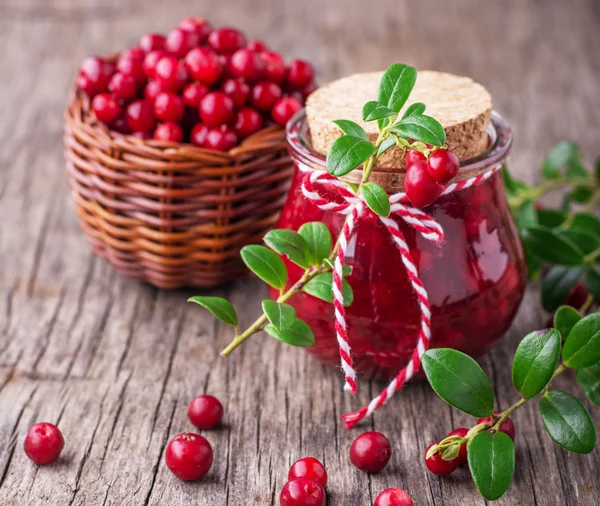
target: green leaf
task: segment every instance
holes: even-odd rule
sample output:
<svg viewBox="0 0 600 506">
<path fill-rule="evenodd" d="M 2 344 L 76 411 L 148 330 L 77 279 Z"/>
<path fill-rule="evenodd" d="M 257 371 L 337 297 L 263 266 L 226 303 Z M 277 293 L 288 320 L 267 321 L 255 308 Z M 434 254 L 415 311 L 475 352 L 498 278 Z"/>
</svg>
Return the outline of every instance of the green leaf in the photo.
<svg viewBox="0 0 600 506">
<path fill-rule="evenodd" d="M 588 398 L 595 404 L 600 406 L 600 364 L 596 364 L 596 365 L 577 371 L 576 378 L 578 382 L 582 387 Z"/>
<path fill-rule="evenodd" d="M 406 109 L 406 110 L 402 118 L 406 118 L 410 116 L 419 115 L 423 115 L 426 109 L 426 107 L 424 103 L 416 102 L 412 104 Z"/>
<path fill-rule="evenodd" d="M 566 176 L 569 181 L 574 181 L 581 180 L 589 178 L 589 174 L 583 165 L 578 151 L 578 153 L 572 159 L 567 162 Z"/>
<path fill-rule="evenodd" d="M 583 271 L 581 267 L 575 267 L 553 266 L 544 277 L 542 283 L 542 304 L 546 311 L 551 312 L 555 311 L 560 305 L 566 301 L 571 291 L 581 276 Z"/>
<path fill-rule="evenodd" d="M 417 72 L 415 68 L 402 64 L 392 64 L 385 72 L 380 82 L 378 98 L 378 102 L 399 113 L 402 108 L 405 104 L 415 84 L 417 76 Z"/>
<path fill-rule="evenodd" d="M 376 101 L 368 101 L 363 107 L 362 113 L 364 121 L 372 121 L 396 115 L 397 112 Z"/>
<path fill-rule="evenodd" d="M 330 149 L 327 156 L 326 163 L 328 172 L 337 177 L 342 176 L 361 166 L 369 157 L 375 153 L 376 149 L 375 145 L 368 141 L 362 138 L 349 135 L 345 135 L 335 140 Z"/>
<path fill-rule="evenodd" d="M 588 269 L 586 276 L 586 286 L 591 294 L 592 294 L 595 300 L 600 301 L 600 272 L 596 269 Z"/>
<path fill-rule="evenodd" d="M 449 404 L 466 413 L 476 417 L 487 417 L 493 413 L 494 395 L 489 380 L 478 364 L 470 357 L 456 350 L 439 348 L 426 351 L 422 358 L 422 365 L 429 382 L 436 393 Z"/>
<path fill-rule="evenodd" d="M 332 287 L 333 275 L 330 271 L 316 276 L 304 286 L 303 291 L 315 297 L 330 303 L 333 303 L 333 296 Z M 347 280 L 344 279 L 342 283 L 342 294 L 345 306 L 350 306 L 353 301 L 353 292 L 351 287 Z"/>
<path fill-rule="evenodd" d="M 203 296 L 194 296 L 188 299 L 188 302 L 194 302 L 204 307 L 212 314 L 221 321 L 236 328 L 238 324 L 237 316 L 234 308 L 228 300 L 219 297 Z"/>
<path fill-rule="evenodd" d="M 422 115 L 410 116 L 401 120 L 392 127 L 392 131 L 405 138 L 431 144 L 435 146 L 442 146 L 445 142 L 446 138 L 443 126 L 436 120 L 430 116 Z"/>
<path fill-rule="evenodd" d="M 570 228 L 575 229 L 584 230 L 597 236 L 600 237 L 600 218 L 592 214 L 588 213 L 577 213 L 574 217 L 572 222 Z"/>
<path fill-rule="evenodd" d="M 589 453 L 594 449 L 596 441 L 596 433 L 594 424 L 589 413 L 580 401 L 565 392 L 557 391 L 549 391 L 540 399 L 540 411 L 544 425 L 551 438 L 562 447 L 572 452 L 583 454 Z"/>
<path fill-rule="evenodd" d="M 280 290 L 284 288 L 287 280 L 287 271 L 284 262 L 277 254 L 265 247 L 258 245 L 250 245 L 243 247 L 240 253 L 243 261 L 250 270 L 269 285 Z"/>
<path fill-rule="evenodd" d="M 284 330 L 290 327 L 296 319 L 296 313 L 294 308 L 288 304 L 282 303 L 266 299 L 268 300 L 263 300 L 262 305 L 263 310 L 270 322 L 277 330 Z"/>
<path fill-rule="evenodd" d="M 600 158 L 599 156 L 596 160 L 595 165 L 595 177 L 597 182 L 600 183 Z"/>
<path fill-rule="evenodd" d="M 559 235 L 569 240 L 579 248 L 586 255 L 599 248 L 600 248 L 600 238 L 592 233 L 582 229 L 568 229 L 559 231 Z"/>
<path fill-rule="evenodd" d="M 358 137 L 363 139 L 368 140 L 368 135 L 361 125 L 349 120 L 334 120 L 333 123 L 337 125 L 344 134 L 351 136 Z"/>
<path fill-rule="evenodd" d="M 310 346 L 314 344 L 314 334 L 308 325 L 303 320 L 296 319 L 291 326 L 283 330 L 277 329 L 274 325 L 270 324 L 265 327 L 266 332 L 273 337 L 283 342 L 293 346 L 304 347 Z"/>
<path fill-rule="evenodd" d="M 578 147 L 575 143 L 568 141 L 562 141 L 553 147 L 544 161 L 542 167 L 542 174 L 544 178 L 551 179 L 556 179 L 560 177 L 562 169 L 566 166 L 569 161 L 578 156 Z"/>
<path fill-rule="evenodd" d="M 582 203 L 588 202 L 591 198 L 593 194 L 592 190 L 585 186 L 579 186 L 575 187 L 571 193 L 571 197 L 575 202 Z"/>
<path fill-rule="evenodd" d="M 275 229 L 267 233 L 264 237 L 264 242 L 272 249 L 281 255 L 285 255 L 294 263 L 305 269 L 310 266 L 310 261 L 311 253 L 308 245 L 302 236 L 298 233 L 294 231 L 286 229 Z"/>
<path fill-rule="evenodd" d="M 520 343 L 515 354 L 512 371 L 512 381 L 515 388 L 524 398 L 528 399 L 537 395 L 546 387 L 552 376 L 559 360 L 562 342 L 560 333 L 553 329 L 535 331 L 527 335 Z"/>
<path fill-rule="evenodd" d="M 517 194 L 521 190 L 528 188 L 522 181 L 517 180 L 512 177 L 506 165 L 502 165 L 502 171 L 503 179 L 505 188 L 508 194 L 512 194 L 513 195 Z"/>
<path fill-rule="evenodd" d="M 565 221 L 567 217 L 566 213 L 558 210 L 550 209 L 544 209 L 542 210 L 538 210 L 537 212 L 539 224 L 545 227 L 550 228 L 554 228 L 560 226 Z"/>
<path fill-rule="evenodd" d="M 600 361 L 600 313 L 594 313 L 584 317 L 574 325 L 565 342 L 563 349 L 563 363 L 569 367 L 577 370 L 586 368 L 596 364 Z"/>
<path fill-rule="evenodd" d="M 361 187 L 361 192 L 368 207 L 376 214 L 384 217 L 388 217 L 390 213 L 390 203 L 387 194 L 383 188 L 375 183 L 371 182 L 366 182 Z"/>
<path fill-rule="evenodd" d="M 394 136 L 393 135 L 389 135 L 380 145 L 377 154 L 378 152 L 378 157 L 380 156 L 396 144 L 396 140 Z"/>
<path fill-rule="evenodd" d="M 537 212 L 534 206 L 534 202 L 530 200 L 523 203 L 518 211 L 515 219 L 517 226 L 520 230 L 531 227 L 535 227 L 538 223 Z"/>
<path fill-rule="evenodd" d="M 531 227 L 526 229 L 522 233 L 522 237 L 524 241 L 533 253 L 541 259 L 553 264 L 564 265 L 580 265 L 584 263 L 584 254 L 571 241 L 562 237 L 552 230 L 544 227 Z"/>
<path fill-rule="evenodd" d="M 554 326 L 560 333 L 563 339 L 563 340 L 567 338 L 574 325 L 582 318 L 577 310 L 570 306 L 560 306 L 556 312 L 554 318 Z"/>
<path fill-rule="evenodd" d="M 332 249 L 332 239 L 331 234 L 326 225 L 320 222 L 310 222 L 304 224 L 299 228 L 298 232 L 304 239 L 309 248 L 312 265 L 318 266 L 322 263 L 324 259 L 328 257 Z"/>
<path fill-rule="evenodd" d="M 342 268 L 342 276 L 345 277 L 351 274 L 352 272 L 352 267 L 348 265 L 343 265 Z M 333 270 L 335 269 L 334 263 L 330 260 L 328 258 L 323 262 L 326 263 L 332 271 Z"/>
<path fill-rule="evenodd" d="M 477 434 L 470 442 L 468 446 L 468 463 L 474 483 L 482 496 L 489 501 L 497 500 L 506 492 L 512 482 L 515 466 L 515 450 L 513 440 L 503 432 L 492 433 L 485 431 Z"/>
<path fill-rule="evenodd" d="M 531 280 L 538 280 L 538 275 L 543 263 L 537 256 L 532 253 L 528 246 L 524 243 L 523 245 L 525 253 L 527 263 L 528 277 Z"/>
</svg>

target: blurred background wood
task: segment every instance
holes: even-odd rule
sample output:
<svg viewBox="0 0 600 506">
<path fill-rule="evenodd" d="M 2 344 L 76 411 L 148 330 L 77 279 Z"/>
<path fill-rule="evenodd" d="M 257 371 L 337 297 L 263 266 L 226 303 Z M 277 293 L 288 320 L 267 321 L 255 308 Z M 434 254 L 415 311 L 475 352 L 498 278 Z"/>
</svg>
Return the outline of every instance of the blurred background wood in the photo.
<svg viewBox="0 0 600 506">
<path fill-rule="evenodd" d="M 385 432 L 393 442 L 394 456 L 382 474 L 370 477 L 349 466 L 347 451 L 356 431 L 344 431 L 339 415 L 364 404 L 380 385 L 363 383 L 357 399 L 344 396 L 340 374 L 308 358 L 303 351 L 284 347 L 259 334 L 226 361 L 217 355 L 231 335 L 199 308 L 183 303 L 190 293 L 160 291 L 120 277 L 104 262 L 94 257 L 78 225 L 64 174 L 62 150 L 62 112 L 76 67 L 85 55 L 110 53 L 133 44 L 144 31 L 168 31 L 182 16 L 203 15 L 218 25 L 235 25 L 289 57 L 304 57 L 315 62 L 322 82 L 356 71 L 381 69 L 396 61 L 470 76 L 490 88 L 497 108 L 514 126 L 513 171 L 531 182 L 546 150 L 565 137 L 579 141 L 589 160 L 599 152 L 600 10 L 597 0 L 497 1 L 386 0 L 350 3 L 343 0 L 128 1 L 120 0 L 1 0 L 0 5 L 0 217 L 0 505 L 26 505 L 276 505 L 290 462 L 310 454 L 324 460 L 330 475 L 328 505 L 369 506 L 380 491 L 392 485 L 406 489 L 418 505 L 485 505 L 464 469 L 443 481 L 427 473 L 420 460 L 427 444 L 457 426 L 473 422 L 449 408 L 424 385 L 410 386 L 365 426 Z M 600 457 L 597 450 L 589 456 L 570 455 L 556 447 L 544 433 L 535 401 L 517 412 L 517 470 L 514 483 L 499 505 L 599 505 Z M 187 401 L 205 390 L 226 401 L 226 426 L 207 435 L 217 454 L 211 474 L 200 483 L 181 483 L 166 470 L 162 455 L 166 443 L 174 434 L 191 429 L 186 417 Z M 508 367 L 520 336 L 546 322 L 533 286 L 506 340 L 481 361 L 493 380 L 501 408 L 515 401 Z M 65 454 L 57 464 L 38 470 L 24 455 L 21 445 L 29 425 L 41 420 L 58 423 L 66 436 Z M 258 312 L 258 294 L 267 294 L 260 282 L 244 281 L 210 293 L 232 297 L 247 323 Z M 572 380 L 560 383 L 572 392 Z"/>
</svg>

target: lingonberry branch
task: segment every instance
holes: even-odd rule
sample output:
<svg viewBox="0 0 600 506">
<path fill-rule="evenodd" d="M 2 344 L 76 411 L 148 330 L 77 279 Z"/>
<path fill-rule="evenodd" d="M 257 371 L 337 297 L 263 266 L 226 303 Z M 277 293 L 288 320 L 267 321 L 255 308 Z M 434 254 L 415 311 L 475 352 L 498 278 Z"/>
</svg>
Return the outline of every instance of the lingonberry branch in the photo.
<svg viewBox="0 0 600 506">
<path fill-rule="evenodd" d="M 565 177 L 562 177 L 557 179 L 546 181 L 539 185 L 524 189 L 520 191 L 518 196 L 508 197 L 509 207 L 514 210 L 518 209 L 524 203 L 531 200 L 536 200 L 544 196 L 549 193 L 565 188 L 583 187 L 592 190 L 596 190 L 596 185 L 592 182 L 579 181 L 575 182 Z"/>
</svg>

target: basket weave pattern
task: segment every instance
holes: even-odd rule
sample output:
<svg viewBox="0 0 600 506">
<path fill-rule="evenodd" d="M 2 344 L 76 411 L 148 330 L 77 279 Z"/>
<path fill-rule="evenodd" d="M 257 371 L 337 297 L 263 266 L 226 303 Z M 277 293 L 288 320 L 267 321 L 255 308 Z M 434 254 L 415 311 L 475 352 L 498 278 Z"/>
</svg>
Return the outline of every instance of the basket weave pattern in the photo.
<svg viewBox="0 0 600 506">
<path fill-rule="evenodd" d="M 278 127 L 267 127 L 248 138 L 239 146 L 226 154 L 185 144 L 139 139 L 111 131 L 90 114 L 90 101 L 83 93 L 73 92 L 65 114 L 65 154 L 68 177 L 82 227 L 91 242 L 93 250 L 127 276 L 146 281 L 160 288 L 195 287 L 210 287 L 239 278 L 247 272 L 239 256 L 239 249 L 247 244 L 260 242 L 264 234 L 276 221 L 285 199 L 293 169 L 286 147 L 284 130 Z"/>
</svg>

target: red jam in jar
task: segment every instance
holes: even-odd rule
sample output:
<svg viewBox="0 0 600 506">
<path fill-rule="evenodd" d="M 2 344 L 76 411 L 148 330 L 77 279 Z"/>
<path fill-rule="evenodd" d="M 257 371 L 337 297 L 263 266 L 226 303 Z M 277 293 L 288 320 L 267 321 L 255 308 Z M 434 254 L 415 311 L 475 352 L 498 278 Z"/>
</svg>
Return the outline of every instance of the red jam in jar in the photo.
<svg viewBox="0 0 600 506">
<path fill-rule="evenodd" d="M 428 293 L 432 311 L 432 347 L 451 347 L 475 357 L 484 353 L 499 340 L 511 324 L 523 295 L 526 279 L 526 267 L 521 243 L 506 200 L 501 172 L 499 171 L 481 184 L 445 195 L 423 210 L 440 224 L 446 239 L 439 245 L 426 239 L 400 219 L 395 218 L 409 245 L 420 277 Z M 417 343 L 420 321 L 420 310 L 399 253 L 387 230 L 377 218 L 370 216 L 360 221 L 348 246 L 345 262 L 353 269 L 347 278 L 354 291 L 354 301 L 346 310 L 349 340 L 357 373 L 373 379 L 389 379 L 405 366 Z M 301 184 L 307 173 L 299 170 L 299 166 L 312 170 L 325 170 L 325 160 L 312 149 L 308 140 L 305 114 L 301 111 L 288 125 L 288 144 L 296 168 L 290 192 L 277 227 L 296 230 L 305 222 L 322 221 L 328 226 L 335 239 L 340 233 L 344 220 L 343 215 L 323 211 L 301 194 Z M 333 305 L 301 292 L 288 301 L 296 310 L 298 316 L 313 329 L 316 341 L 307 351 L 325 364 L 338 367 L 340 360 L 334 325 Z M 463 168 L 479 171 L 505 164 L 512 140 L 509 125 L 494 112 L 489 130 L 489 148 L 482 156 L 463 164 Z M 289 274 L 288 288 L 300 278 L 303 269 L 285 259 Z M 279 294 L 272 290 L 271 297 Z"/>
</svg>

